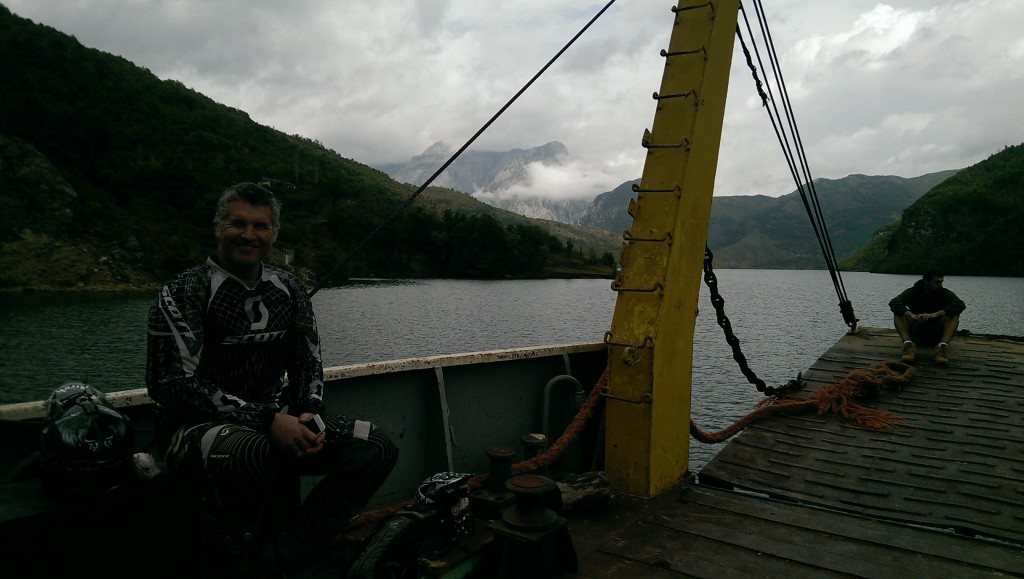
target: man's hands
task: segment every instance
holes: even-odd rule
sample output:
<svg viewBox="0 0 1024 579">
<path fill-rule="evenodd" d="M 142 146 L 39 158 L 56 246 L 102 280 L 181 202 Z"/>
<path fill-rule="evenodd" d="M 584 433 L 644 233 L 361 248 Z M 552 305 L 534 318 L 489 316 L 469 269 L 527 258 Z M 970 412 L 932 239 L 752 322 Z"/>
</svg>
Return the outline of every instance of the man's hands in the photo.
<svg viewBox="0 0 1024 579">
<path fill-rule="evenodd" d="M 272 422 L 268 431 L 269 438 L 277 447 L 287 452 L 292 453 L 299 457 L 314 454 L 321 449 L 327 433 L 314 434 L 305 424 L 312 419 L 313 413 L 303 413 L 298 417 L 282 414 L 275 414 Z"/>
<path fill-rule="evenodd" d="M 919 321 L 924 321 L 941 317 L 945 314 L 943 311 L 936 312 L 924 314 L 915 314 L 908 309 L 903 316 L 912 320 Z"/>
</svg>

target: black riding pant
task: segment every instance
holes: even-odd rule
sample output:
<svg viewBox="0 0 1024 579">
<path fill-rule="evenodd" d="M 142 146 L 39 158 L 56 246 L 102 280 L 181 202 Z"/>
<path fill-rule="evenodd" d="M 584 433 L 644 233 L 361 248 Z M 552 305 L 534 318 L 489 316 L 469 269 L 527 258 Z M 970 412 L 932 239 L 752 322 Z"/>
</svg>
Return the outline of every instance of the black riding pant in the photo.
<svg viewBox="0 0 1024 579">
<path fill-rule="evenodd" d="M 371 423 L 342 416 L 323 416 L 327 432 L 323 448 L 315 454 L 297 457 L 278 450 L 264 434 L 244 426 L 211 422 L 183 426 L 175 432 L 167 453 L 167 463 L 172 475 L 197 491 L 205 536 L 214 538 L 213 543 L 238 543 L 253 535 L 258 528 L 277 485 L 293 476 L 322 476 L 301 506 L 290 529 L 291 542 L 313 552 L 324 547 L 347 527 L 351 518 L 365 506 L 387 478 L 397 459 L 397 448 L 383 431 Z"/>
</svg>

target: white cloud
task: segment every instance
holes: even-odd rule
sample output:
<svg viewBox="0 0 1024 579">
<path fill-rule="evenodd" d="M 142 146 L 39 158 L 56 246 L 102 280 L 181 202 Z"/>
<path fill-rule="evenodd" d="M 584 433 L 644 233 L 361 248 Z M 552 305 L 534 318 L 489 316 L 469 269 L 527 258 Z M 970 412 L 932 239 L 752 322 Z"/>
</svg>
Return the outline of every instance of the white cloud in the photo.
<svg viewBox="0 0 1024 579">
<path fill-rule="evenodd" d="M 467 0 L 379 0 L 375 2 L 139 0 L 3 0 L 14 13 L 76 36 L 83 44 L 122 56 L 164 78 L 173 78 L 278 130 L 314 139 L 345 156 L 370 164 L 408 160 L 439 140 L 461 146 L 497 112 L 605 3 L 542 0 L 496 3 Z M 1017 0 L 824 0 L 817 2 L 780 0 L 765 7 L 813 177 L 839 178 L 851 173 L 912 175 L 971 165 L 1009 145 L 1024 143 L 1024 111 L 1017 101 L 1024 90 L 1024 45 L 1016 23 L 1024 20 L 1024 3 Z M 571 197 L 592 195 L 641 176 L 645 154 L 639 139 L 652 122 L 663 65 L 659 50 L 666 47 L 673 23 L 669 5 L 653 2 L 616 2 L 473 146 L 480 151 L 528 148 L 555 140 L 565 143 L 573 160 L 562 167 L 535 167 L 532 177 L 537 186 Z M 795 188 L 766 116 L 754 94 L 750 74 L 737 49 L 733 69 L 715 194 L 784 194 Z"/>
<path fill-rule="evenodd" d="M 588 165 L 578 159 L 555 165 L 536 162 L 526 166 L 528 177 L 525 183 L 514 186 L 502 192 L 500 196 L 535 197 L 540 196 L 545 198 L 558 200 L 589 199 L 609 190 L 607 184 L 618 179 L 617 175 L 604 166 L 596 166 Z"/>
</svg>

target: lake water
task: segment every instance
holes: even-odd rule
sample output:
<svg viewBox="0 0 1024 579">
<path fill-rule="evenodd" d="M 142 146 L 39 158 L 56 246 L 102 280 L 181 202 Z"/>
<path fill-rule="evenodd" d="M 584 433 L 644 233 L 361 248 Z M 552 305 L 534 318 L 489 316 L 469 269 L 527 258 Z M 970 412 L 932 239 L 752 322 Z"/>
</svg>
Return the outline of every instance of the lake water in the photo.
<svg viewBox="0 0 1024 579">
<path fill-rule="evenodd" d="M 321 290 L 312 298 L 320 327 L 325 366 L 422 356 L 552 344 L 601 341 L 611 321 L 616 296 L 608 280 L 541 280 L 507 281 L 420 280 L 412 281 L 374 281 Z M 85 380 L 104 391 L 144 387 L 146 318 L 154 294 L 56 294 L 34 293 L 0 295 L 0 404 L 42 399 L 67 379 Z M 806 369 L 847 331 L 838 307 L 838 299 L 827 271 L 723 270 L 715 271 L 727 314 L 751 369 L 769 385 L 781 385 Z M 703 429 L 712 431 L 724 428 L 751 410 L 761 396 L 739 371 L 715 318 L 707 287 L 703 286 L 695 337 L 693 417 Z M 1024 336 L 1024 278 L 968 277 L 947 276 L 945 285 L 968 303 L 959 326 L 974 333 Z M 844 286 L 862 327 L 891 327 L 887 301 L 920 277 L 849 272 L 842 274 Z M 720 448 L 691 441 L 691 468 L 699 468 Z"/>
</svg>

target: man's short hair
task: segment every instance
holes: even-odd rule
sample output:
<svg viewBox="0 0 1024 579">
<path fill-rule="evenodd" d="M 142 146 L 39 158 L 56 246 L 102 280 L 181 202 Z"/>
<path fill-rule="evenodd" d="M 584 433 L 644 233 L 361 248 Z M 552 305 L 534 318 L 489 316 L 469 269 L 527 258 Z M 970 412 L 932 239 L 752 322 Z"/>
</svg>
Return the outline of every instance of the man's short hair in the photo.
<svg viewBox="0 0 1024 579">
<path fill-rule="evenodd" d="M 939 269 L 933 268 L 928 268 L 924 273 L 922 277 L 926 280 L 931 280 L 938 277 L 944 277 L 944 275 Z"/>
<path fill-rule="evenodd" d="M 227 216 L 229 203 L 236 201 L 243 201 L 255 206 L 269 206 L 272 214 L 272 224 L 276 233 L 280 226 L 280 203 L 272 191 L 251 182 L 242 182 L 227 188 L 221 194 L 213 221 L 215 225 L 221 223 Z"/>
</svg>

